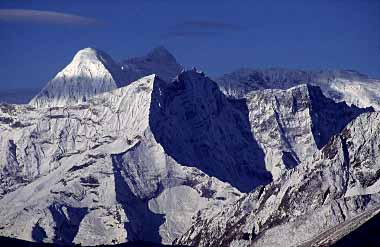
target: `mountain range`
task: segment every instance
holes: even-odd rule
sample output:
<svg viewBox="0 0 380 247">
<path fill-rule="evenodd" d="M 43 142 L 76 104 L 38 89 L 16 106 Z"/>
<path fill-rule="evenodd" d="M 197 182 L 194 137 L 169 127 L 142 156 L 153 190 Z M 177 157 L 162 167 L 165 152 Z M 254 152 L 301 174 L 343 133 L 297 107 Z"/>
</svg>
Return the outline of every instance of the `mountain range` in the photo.
<svg viewBox="0 0 380 247">
<path fill-rule="evenodd" d="M 185 70 L 165 48 L 158 47 L 142 57 L 116 62 L 104 52 L 93 48 L 81 49 L 69 64 L 60 72 L 26 105 L 0 104 L 0 235 L 29 241 L 62 244 L 109 245 L 142 240 L 156 243 L 198 246 L 279 246 L 286 242 L 288 246 L 330 246 L 379 213 L 380 165 L 379 115 L 380 81 L 350 70 L 338 71 L 307 71 L 284 69 L 244 69 L 212 79 L 196 69 Z"/>
</svg>

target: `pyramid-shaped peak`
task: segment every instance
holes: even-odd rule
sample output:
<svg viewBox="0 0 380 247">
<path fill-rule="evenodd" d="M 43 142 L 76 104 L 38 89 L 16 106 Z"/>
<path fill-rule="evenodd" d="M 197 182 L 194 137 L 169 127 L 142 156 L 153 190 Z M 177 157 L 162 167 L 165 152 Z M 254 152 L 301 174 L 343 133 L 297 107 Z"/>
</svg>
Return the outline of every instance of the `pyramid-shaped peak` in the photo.
<svg viewBox="0 0 380 247">
<path fill-rule="evenodd" d="M 75 104 L 84 102 L 95 95 L 112 90 L 118 87 L 123 79 L 123 75 L 121 69 L 112 59 L 109 55 L 95 48 L 86 48 L 78 51 L 75 55 L 72 61 L 51 80 L 47 84 L 31 101 L 30 104 L 39 107 L 57 107 Z"/>
</svg>

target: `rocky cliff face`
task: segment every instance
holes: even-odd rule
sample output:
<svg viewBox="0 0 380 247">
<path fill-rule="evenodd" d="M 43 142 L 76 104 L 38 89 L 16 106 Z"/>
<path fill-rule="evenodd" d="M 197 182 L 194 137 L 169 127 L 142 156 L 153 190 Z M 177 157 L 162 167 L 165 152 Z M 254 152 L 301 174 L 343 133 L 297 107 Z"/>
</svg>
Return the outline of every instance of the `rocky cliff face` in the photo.
<svg viewBox="0 0 380 247">
<path fill-rule="evenodd" d="M 175 81 L 167 85 L 154 100 L 156 109 L 152 113 L 150 120 L 150 126 L 158 141 L 172 157 L 182 164 L 196 167 L 210 175 L 228 182 L 241 191 L 249 191 L 259 184 L 268 183 L 271 178 L 270 174 L 265 170 L 263 153 L 250 131 L 248 116 L 235 108 L 219 90 L 215 82 L 198 72 L 192 71 L 181 73 Z"/>
<path fill-rule="evenodd" d="M 265 154 L 265 162 L 267 170 L 271 172 L 275 179 L 284 171 L 298 165 L 324 146 L 333 135 L 339 133 L 348 123 L 359 115 L 364 112 L 373 111 L 372 108 L 361 109 L 354 106 L 350 107 L 344 103 L 336 103 L 332 100 L 324 96 L 318 87 L 303 84 L 286 90 L 272 89 L 253 91 L 249 93 L 245 96 L 249 114 L 249 120 L 253 135 L 260 145 Z"/>
<path fill-rule="evenodd" d="M 331 244 L 360 225 L 380 211 L 380 190 L 379 185 L 380 163 L 379 154 L 380 135 L 379 131 L 380 113 L 371 113 L 362 115 L 352 122 L 339 134 L 333 137 L 325 147 L 296 168 L 288 171 L 281 178 L 266 186 L 261 187 L 250 193 L 233 203 L 218 209 L 206 210 L 199 214 L 195 224 L 186 234 L 177 241 L 178 243 L 203 246 L 280 246 L 286 242 L 286 246 L 325 246 Z"/>
<path fill-rule="evenodd" d="M 351 70 L 337 70 L 311 71 L 284 69 L 274 68 L 272 69 L 241 69 L 231 73 L 226 74 L 216 79 L 222 90 L 229 96 L 235 98 L 242 98 L 248 93 L 252 91 L 264 89 L 286 89 L 301 84 L 308 84 L 317 86 L 321 88 L 324 95 L 335 100 L 337 102 L 345 101 L 349 105 L 353 104 L 359 107 L 368 107 L 373 106 L 376 110 L 380 109 L 380 81 L 368 78 L 367 76 Z"/>
</svg>

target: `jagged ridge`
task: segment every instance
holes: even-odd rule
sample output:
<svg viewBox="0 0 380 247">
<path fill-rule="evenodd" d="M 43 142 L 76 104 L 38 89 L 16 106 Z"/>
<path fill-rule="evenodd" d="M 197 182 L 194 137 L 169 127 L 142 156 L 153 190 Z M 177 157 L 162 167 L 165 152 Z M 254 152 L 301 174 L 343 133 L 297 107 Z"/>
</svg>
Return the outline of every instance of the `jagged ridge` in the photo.
<svg viewBox="0 0 380 247">
<path fill-rule="evenodd" d="M 380 90 L 380 80 L 371 79 L 367 76 L 352 70 L 333 70 L 311 71 L 291 69 L 272 68 L 270 69 L 241 69 L 231 73 L 226 74 L 216 79 L 222 90 L 227 95 L 231 97 L 238 98 L 244 97 L 248 93 L 252 91 L 264 89 L 287 89 L 300 84 L 309 84 L 319 86 L 327 97 L 334 99 L 337 102 L 345 101 L 350 105 L 355 105 L 359 107 L 368 107 L 373 106 L 376 110 L 380 109 Z"/>
</svg>

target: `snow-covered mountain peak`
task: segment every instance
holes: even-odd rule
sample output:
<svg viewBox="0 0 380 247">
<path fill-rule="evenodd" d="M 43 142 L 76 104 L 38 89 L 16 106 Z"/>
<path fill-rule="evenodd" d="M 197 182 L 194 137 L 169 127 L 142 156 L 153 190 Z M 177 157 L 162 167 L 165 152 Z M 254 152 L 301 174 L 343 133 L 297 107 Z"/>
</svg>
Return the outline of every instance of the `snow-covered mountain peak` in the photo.
<svg viewBox="0 0 380 247">
<path fill-rule="evenodd" d="M 116 63 L 112 58 L 112 57 L 105 52 L 101 50 L 94 48 L 89 47 L 80 50 L 76 53 L 71 62 L 67 67 L 74 67 L 73 71 L 76 72 L 75 67 L 84 67 L 84 69 L 105 69 L 111 74 L 114 79 L 116 84 L 119 85 L 123 80 L 122 75 L 121 66 Z M 97 68 L 91 68 L 91 66 L 97 66 Z M 100 64 L 105 67 L 99 66 Z"/>
<path fill-rule="evenodd" d="M 69 64 L 72 66 L 89 66 L 90 63 L 95 64 L 102 63 L 107 70 L 111 73 L 114 78 L 116 83 L 119 84 L 123 82 L 121 67 L 121 66 L 114 61 L 110 55 L 103 51 L 95 48 L 88 47 L 80 50 L 76 53 L 71 63 Z"/>
<path fill-rule="evenodd" d="M 36 107 L 43 107 L 64 106 L 68 104 L 72 104 L 84 102 L 94 95 L 117 88 L 123 76 L 120 66 L 115 63 L 110 56 L 103 52 L 92 48 L 86 48 L 78 51 L 69 65 L 68 65 L 53 78 L 31 101 L 30 104 Z"/>
</svg>

